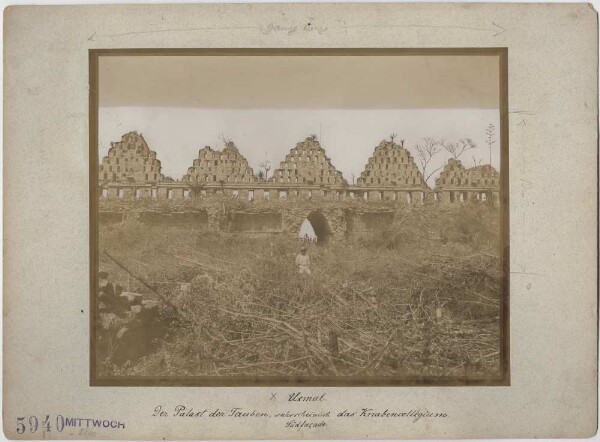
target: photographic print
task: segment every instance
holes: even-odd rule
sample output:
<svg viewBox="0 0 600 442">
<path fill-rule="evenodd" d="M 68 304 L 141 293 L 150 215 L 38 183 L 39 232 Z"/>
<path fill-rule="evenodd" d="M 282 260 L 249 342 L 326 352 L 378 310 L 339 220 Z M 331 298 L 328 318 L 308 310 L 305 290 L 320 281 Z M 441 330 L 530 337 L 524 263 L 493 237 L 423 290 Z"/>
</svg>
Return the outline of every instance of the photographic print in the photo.
<svg viewBox="0 0 600 442">
<path fill-rule="evenodd" d="M 339 3 L 199 4 L 13 5 L 5 10 L 4 206 L 3 431 L 7 438 L 129 440 L 459 439 L 589 437 L 597 433 L 598 327 L 597 232 L 598 114 L 598 18 L 590 4 Z"/>
<path fill-rule="evenodd" d="M 506 49 L 199 50 L 90 50 L 90 190 L 91 245 L 90 383 L 94 385 L 508 385 L 508 158 Z"/>
</svg>

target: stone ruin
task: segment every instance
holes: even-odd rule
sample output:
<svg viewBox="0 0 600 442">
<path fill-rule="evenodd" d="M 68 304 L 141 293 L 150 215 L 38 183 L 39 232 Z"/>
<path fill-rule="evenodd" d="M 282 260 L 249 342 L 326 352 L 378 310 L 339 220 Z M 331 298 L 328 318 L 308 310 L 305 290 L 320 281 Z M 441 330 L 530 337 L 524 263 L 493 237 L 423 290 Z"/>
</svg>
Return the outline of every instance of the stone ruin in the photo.
<svg viewBox="0 0 600 442">
<path fill-rule="evenodd" d="M 307 138 L 291 149 L 269 180 L 258 178 L 246 159 L 231 141 L 220 151 L 207 147 L 202 148 L 181 181 L 175 181 L 160 174 L 160 162 L 139 133 L 131 132 L 124 135 L 120 143 L 114 143 L 100 166 L 100 219 L 102 223 L 122 222 L 127 218 L 150 224 L 205 226 L 210 229 L 232 232 L 297 234 L 303 221 L 308 218 L 320 243 L 379 230 L 390 224 L 404 205 L 481 202 L 495 206 L 499 205 L 500 176 L 496 170 L 488 165 L 466 169 L 459 160 L 450 159 L 441 173 L 433 190 L 429 188 L 410 153 L 402 146 L 389 141 L 381 141 L 370 158 L 356 184 L 349 184 L 332 164 L 318 141 L 313 137 Z M 126 210 L 132 199 L 155 201 L 179 200 L 181 204 L 172 205 L 173 210 L 165 209 L 160 203 L 153 206 L 140 205 L 134 210 Z M 224 196 L 248 202 L 244 204 L 236 203 L 226 210 L 224 200 L 211 195 Z M 199 198 L 199 204 L 186 204 L 185 199 Z M 122 198 L 124 204 L 110 204 Z M 299 202 L 289 204 L 288 200 Z"/>
<path fill-rule="evenodd" d="M 100 183 L 122 182 L 149 183 L 164 181 L 164 177 L 161 173 L 161 163 L 156 157 L 156 152 L 150 150 L 142 135 L 134 131 L 123 135 L 120 142 L 113 142 L 108 152 L 108 155 L 103 158 L 99 168 L 99 179 Z"/>
<path fill-rule="evenodd" d="M 347 185 L 346 181 L 343 177 L 341 172 L 332 165 L 330 160 L 326 155 L 325 151 L 314 137 L 308 137 L 302 142 L 297 143 L 296 147 L 292 148 L 281 163 L 279 168 L 275 170 L 268 182 L 283 184 L 301 185 L 338 186 Z"/>
<path fill-rule="evenodd" d="M 436 197 L 442 202 L 453 202 L 458 201 L 463 202 L 475 200 L 497 202 L 499 198 L 500 176 L 499 172 L 490 165 L 482 165 L 466 169 L 463 165 L 461 161 L 451 158 L 444 167 L 436 181 L 434 189 Z"/>
<path fill-rule="evenodd" d="M 228 183 L 241 184 L 247 184 L 257 182 L 258 180 L 245 157 L 239 153 L 239 151 L 233 142 L 229 141 L 222 151 L 214 150 L 208 145 L 198 151 L 198 158 L 193 161 L 192 167 L 188 168 L 187 174 L 182 177 L 183 182 L 199 184 L 224 184 Z"/>
<path fill-rule="evenodd" d="M 369 159 L 362 174 L 357 180 L 357 185 L 368 187 L 386 187 L 417 188 L 422 189 L 427 187 L 422 175 L 409 151 L 397 144 L 383 139 L 375 149 L 373 154 Z"/>
<path fill-rule="evenodd" d="M 489 201 L 495 205 L 499 204 L 500 175 L 490 164 L 466 169 L 459 160 L 450 159 L 439 176 L 433 190 L 429 188 L 409 151 L 392 141 L 383 140 L 375 148 L 356 184 L 349 184 L 331 162 L 323 148 L 313 135 L 293 147 L 268 180 L 258 178 L 233 142 L 228 141 L 222 151 L 207 146 L 199 150 L 198 156 L 180 182 L 161 175 L 161 164 L 154 151 L 150 150 L 141 134 L 131 132 L 124 135 L 120 142 L 112 143 L 108 155 L 102 159 L 99 170 L 99 194 L 103 199 L 124 198 L 168 200 L 207 196 L 212 194 L 225 195 L 251 202 L 293 199 L 347 201 L 354 200 L 366 202 L 389 201 L 401 204 L 422 204 L 437 202 L 447 203 L 473 201 Z"/>
</svg>

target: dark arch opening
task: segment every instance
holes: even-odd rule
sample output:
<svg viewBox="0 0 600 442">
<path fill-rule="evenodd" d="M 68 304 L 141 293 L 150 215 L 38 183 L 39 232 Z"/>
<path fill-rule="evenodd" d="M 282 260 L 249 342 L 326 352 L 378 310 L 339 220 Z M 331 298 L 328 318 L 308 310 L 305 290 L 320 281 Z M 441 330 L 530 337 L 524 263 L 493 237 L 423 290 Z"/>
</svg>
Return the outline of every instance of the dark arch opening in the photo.
<svg viewBox="0 0 600 442">
<path fill-rule="evenodd" d="M 310 223 L 312 227 L 317 238 L 317 244 L 321 245 L 327 243 L 330 238 L 332 233 L 328 222 L 325 216 L 321 212 L 317 211 L 310 212 L 306 218 Z"/>
</svg>

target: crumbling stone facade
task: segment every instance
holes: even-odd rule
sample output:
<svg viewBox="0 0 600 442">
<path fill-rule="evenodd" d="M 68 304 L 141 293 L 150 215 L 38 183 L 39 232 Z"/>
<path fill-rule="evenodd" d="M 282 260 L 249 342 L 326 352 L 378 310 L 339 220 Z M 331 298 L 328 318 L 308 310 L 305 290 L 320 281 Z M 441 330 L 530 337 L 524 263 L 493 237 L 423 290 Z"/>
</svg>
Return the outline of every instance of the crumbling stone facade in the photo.
<svg viewBox="0 0 600 442">
<path fill-rule="evenodd" d="M 339 186 L 348 184 L 341 174 L 331 163 L 330 159 L 326 156 L 325 151 L 314 137 L 308 137 L 303 142 L 299 142 L 290 152 L 280 164 L 279 168 L 275 170 L 269 181 L 273 183 L 304 185 Z"/>
<path fill-rule="evenodd" d="M 123 135 L 120 142 L 115 142 L 111 143 L 111 147 L 99 166 L 99 183 L 129 182 L 142 183 L 154 183 L 163 181 L 164 177 L 161 173 L 161 163 L 156 157 L 156 152 L 150 150 L 142 135 L 134 131 Z"/>
<path fill-rule="evenodd" d="M 330 239 L 335 241 L 339 241 L 343 239 L 346 231 L 346 219 L 344 215 L 344 209 L 341 207 L 320 207 L 316 206 L 312 208 L 308 207 L 296 207 L 290 206 L 282 210 L 283 222 L 283 232 L 292 235 L 297 235 L 305 219 L 309 219 L 318 239 L 321 243 L 326 242 Z"/>
<path fill-rule="evenodd" d="M 131 132 L 123 136 L 120 142 L 114 143 L 100 166 L 98 195 L 101 199 L 182 200 L 201 199 L 213 196 L 228 196 L 241 201 L 273 203 L 277 201 L 352 202 L 389 202 L 395 205 L 417 205 L 444 202 L 486 201 L 499 202 L 499 173 L 489 165 L 466 169 L 459 160 L 450 159 L 437 180 L 433 191 L 429 188 L 410 153 L 400 145 L 390 141 L 381 141 L 375 149 L 357 183 L 349 185 L 340 172 L 334 167 L 315 137 L 308 137 L 291 150 L 268 181 L 257 177 L 246 159 L 232 142 L 227 142 L 222 152 L 205 146 L 180 182 L 160 174 L 161 164 L 154 152 L 150 150 L 141 134 Z M 225 222 L 222 218 L 209 217 L 209 225 Z"/>
<path fill-rule="evenodd" d="M 346 234 L 350 235 L 381 230 L 383 230 L 393 223 L 395 212 L 393 209 L 380 209 L 375 211 L 371 208 L 362 208 L 364 209 L 345 210 L 346 228 Z"/>
<path fill-rule="evenodd" d="M 477 200 L 497 203 L 499 199 L 500 179 L 500 174 L 490 165 L 484 165 L 473 167 L 468 169 L 463 166 L 461 161 L 451 158 L 447 163 L 437 179 L 434 190 L 438 200 L 442 202 L 464 202 Z"/>
<path fill-rule="evenodd" d="M 471 186 L 486 188 L 487 187 L 499 187 L 500 183 L 500 176 L 499 172 L 494 169 L 491 165 L 482 165 L 467 169 L 467 172 Z"/>
<path fill-rule="evenodd" d="M 436 180 L 436 189 L 449 189 L 455 187 L 459 187 L 468 185 L 469 179 L 466 168 L 463 166 L 461 161 L 450 158 L 437 179 Z"/>
<path fill-rule="evenodd" d="M 388 186 L 405 189 L 426 188 L 427 186 L 422 175 L 409 151 L 405 149 L 401 146 L 393 142 L 382 140 L 375 149 L 373 154 L 369 159 L 362 174 L 357 180 L 357 185 L 365 187 L 375 187 Z"/>
<path fill-rule="evenodd" d="M 209 146 L 199 149 L 198 158 L 193 161 L 193 166 L 188 169 L 187 173 L 182 179 L 183 182 L 206 184 L 223 184 L 227 183 L 246 184 L 257 182 L 258 178 L 254 175 L 254 171 L 249 165 L 247 160 L 239 151 L 233 142 L 228 142 L 222 151 L 214 150 Z"/>
<path fill-rule="evenodd" d="M 157 202 L 153 205 L 138 205 L 133 201 L 119 201 L 105 202 L 100 212 L 100 223 L 105 225 L 117 223 L 137 221 L 149 225 L 190 226 L 216 231 L 253 234 L 275 233 L 297 238 L 303 223 L 308 219 L 314 230 L 320 244 L 326 243 L 330 241 L 337 242 L 356 237 L 383 231 L 391 226 L 398 219 L 402 219 L 406 213 L 405 207 L 386 204 L 366 205 L 361 204 L 330 201 L 324 204 L 316 201 L 304 201 L 299 204 L 256 205 L 252 204 L 239 205 L 225 204 L 222 199 L 213 198 L 201 207 L 187 205 L 181 202 L 168 205 L 163 202 Z"/>
</svg>

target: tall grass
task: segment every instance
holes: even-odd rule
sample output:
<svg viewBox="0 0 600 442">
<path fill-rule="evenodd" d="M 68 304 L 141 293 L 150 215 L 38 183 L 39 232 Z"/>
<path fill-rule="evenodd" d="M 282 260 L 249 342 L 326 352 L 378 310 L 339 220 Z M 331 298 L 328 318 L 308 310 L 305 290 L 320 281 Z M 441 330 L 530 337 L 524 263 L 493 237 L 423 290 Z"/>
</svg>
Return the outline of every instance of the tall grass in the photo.
<svg viewBox="0 0 600 442">
<path fill-rule="evenodd" d="M 486 377 L 500 373 L 500 335 L 501 275 L 498 212 L 491 208 L 465 207 L 447 209 L 422 207 L 407 210 L 385 231 L 356 237 L 326 246 L 309 246 L 312 275 L 299 275 L 293 263 L 299 244 L 297 238 L 281 235 L 225 234 L 201 229 L 151 227 L 133 223 L 101 227 L 100 246 L 126 262 L 132 270 L 151 281 L 182 310 L 184 319 L 163 305 L 161 316 L 170 331 L 160 340 L 158 351 L 123 366 L 107 365 L 103 367 L 105 374 L 172 376 L 394 376 L 421 377 L 450 376 Z M 109 271 L 129 290 L 145 292 L 140 284 L 101 255 L 101 268 Z M 182 290 L 180 283 L 190 283 L 191 287 Z"/>
</svg>

